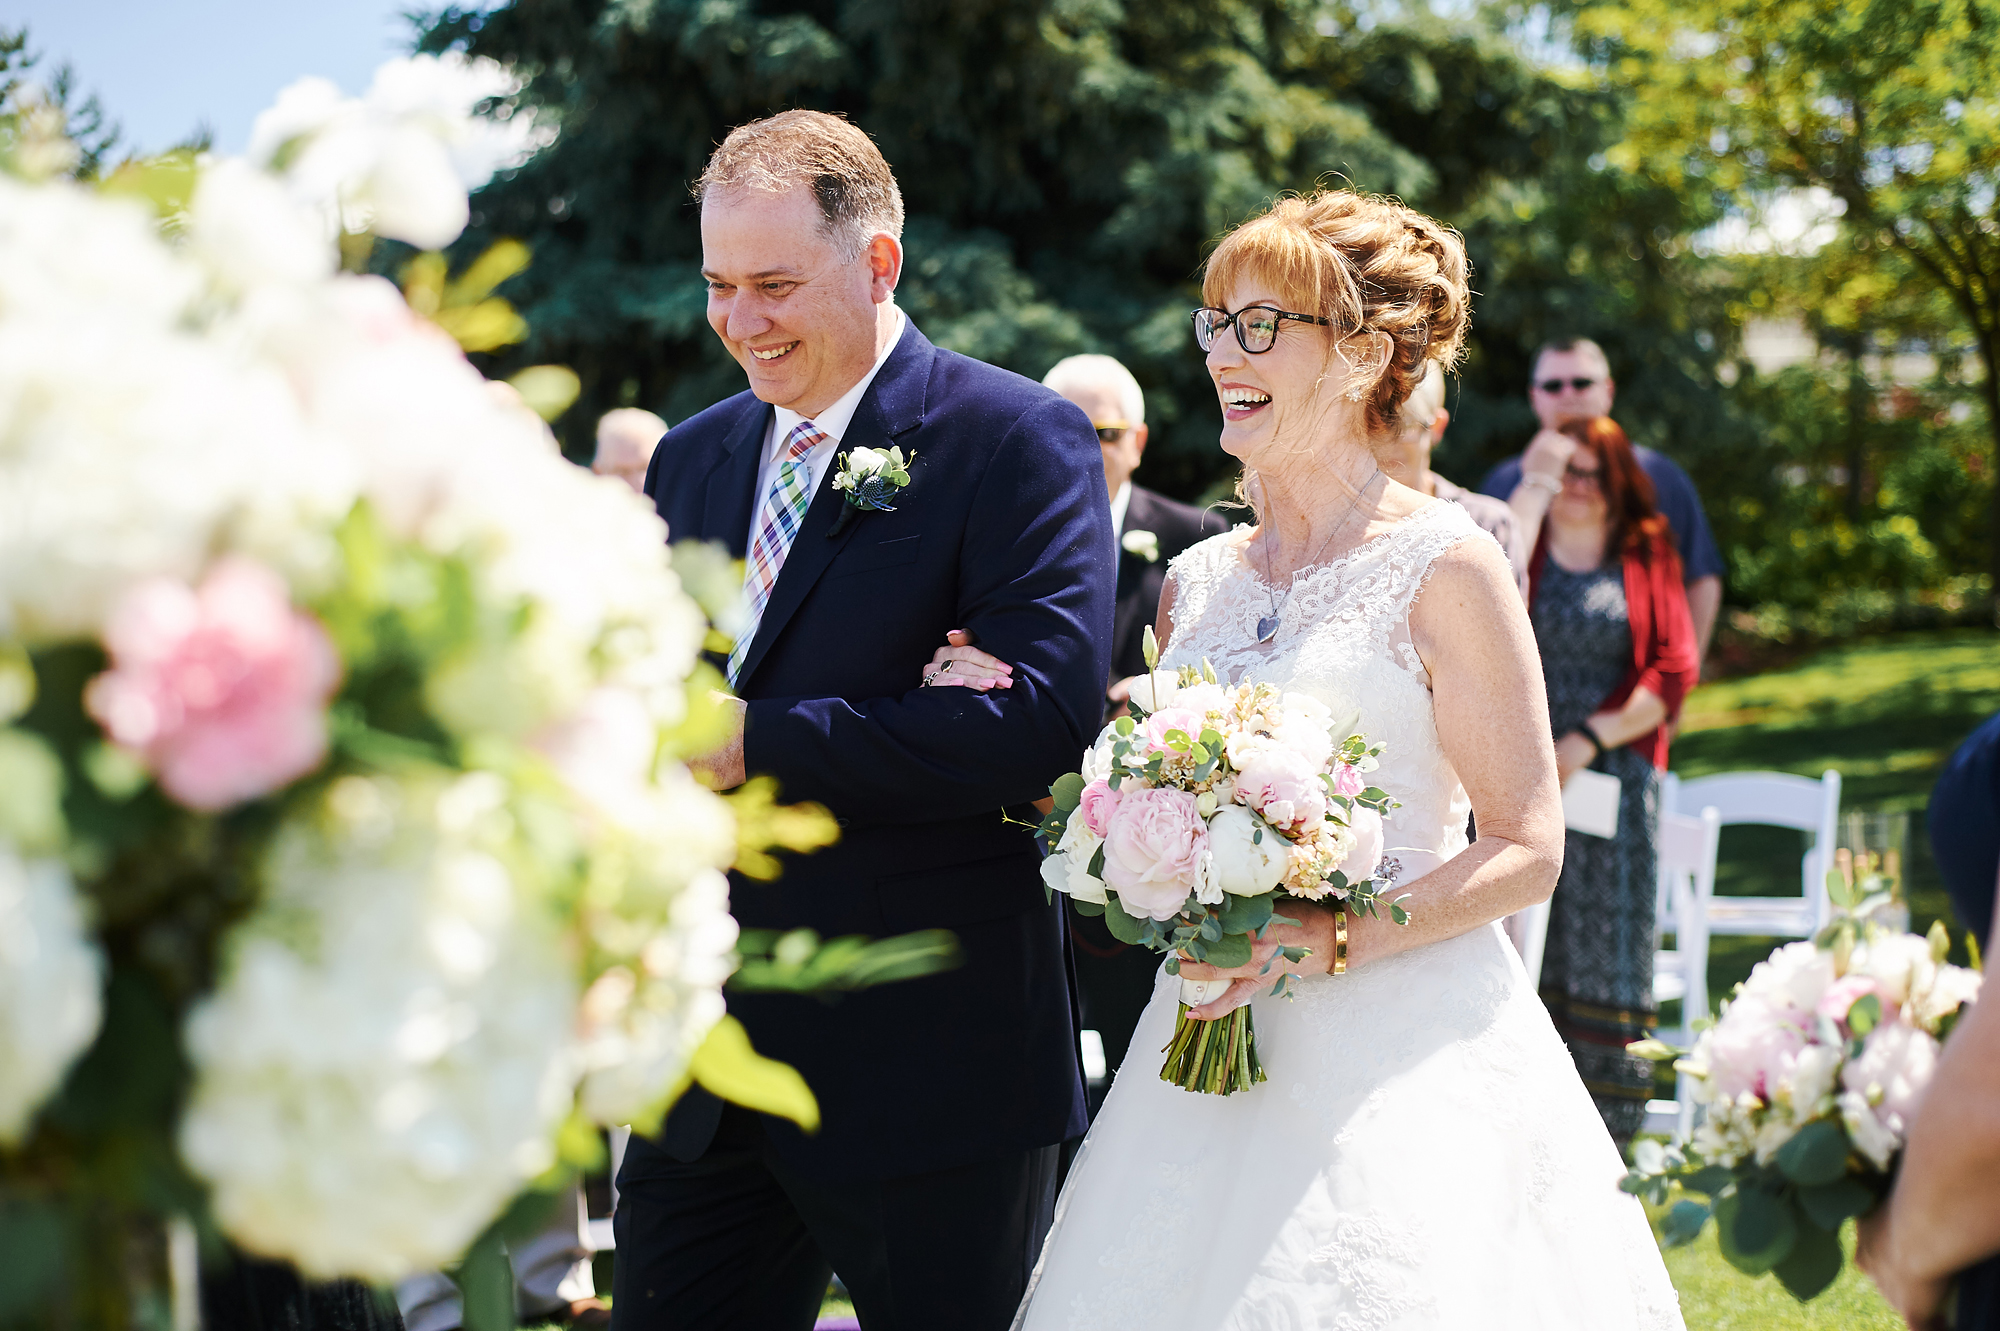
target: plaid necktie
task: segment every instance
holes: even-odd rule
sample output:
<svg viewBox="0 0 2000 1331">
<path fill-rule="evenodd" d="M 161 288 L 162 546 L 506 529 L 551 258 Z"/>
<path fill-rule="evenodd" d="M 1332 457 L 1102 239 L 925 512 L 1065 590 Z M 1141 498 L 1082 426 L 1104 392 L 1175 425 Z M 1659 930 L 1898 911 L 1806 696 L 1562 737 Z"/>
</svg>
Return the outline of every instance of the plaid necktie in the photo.
<svg viewBox="0 0 2000 1331">
<path fill-rule="evenodd" d="M 755 538 L 748 558 L 744 588 L 748 613 L 746 623 L 734 645 L 726 666 L 732 687 L 760 623 L 774 585 L 810 503 L 809 472 L 803 462 L 807 454 L 827 437 L 811 420 L 802 420 L 790 430 L 783 459 L 761 508 Z"/>
</svg>

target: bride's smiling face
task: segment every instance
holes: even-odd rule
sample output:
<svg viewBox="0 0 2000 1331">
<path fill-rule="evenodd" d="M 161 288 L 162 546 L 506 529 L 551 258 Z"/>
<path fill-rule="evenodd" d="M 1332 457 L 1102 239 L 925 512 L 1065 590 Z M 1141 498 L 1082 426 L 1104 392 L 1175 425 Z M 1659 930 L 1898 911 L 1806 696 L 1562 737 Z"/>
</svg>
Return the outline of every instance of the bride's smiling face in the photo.
<svg viewBox="0 0 2000 1331">
<path fill-rule="evenodd" d="M 1251 465 L 1308 449 L 1327 424 L 1340 419 L 1345 409 L 1358 414 L 1359 406 L 1343 399 L 1343 389 L 1354 368 L 1332 343 L 1328 327 L 1294 320 L 1280 320 L 1272 348 L 1253 355 L 1244 350 L 1233 325 L 1214 337 L 1205 365 L 1216 388 L 1223 415 L 1220 443 L 1224 451 Z M 1318 313 L 1286 301 L 1264 282 L 1246 280 L 1233 285 L 1222 307 L 1232 312 L 1255 306 L 1306 314 Z"/>
</svg>

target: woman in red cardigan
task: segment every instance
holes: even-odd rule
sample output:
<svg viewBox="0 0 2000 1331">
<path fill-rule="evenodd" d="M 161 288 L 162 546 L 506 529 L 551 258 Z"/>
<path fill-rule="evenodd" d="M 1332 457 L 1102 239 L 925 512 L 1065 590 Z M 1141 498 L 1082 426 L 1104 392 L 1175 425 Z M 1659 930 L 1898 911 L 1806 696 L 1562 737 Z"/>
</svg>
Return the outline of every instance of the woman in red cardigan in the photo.
<svg viewBox="0 0 2000 1331">
<path fill-rule="evenodd" d="M 1566 783 L 1582 767 L 1609 774 L 1621 782 L 1617 831 L 1608 839 L 1571 829 L 1552 905 L 1539 988 L 1608 1127 L 1621 1146 L 1640 1128 L 1651 1092 L 1652 1064 L 1626 1054 L 1625 1045 L 1650 1033 L 1657 1021 L 1652 992 L 1655 919 L 1658 772 L 1666 767 L 1671 722 L 1699 673 L 1695 638 L 1673 534 L 1655 507 L 1653 488 L 1617 423 L 1603 417 L 1563 427 L 1579 442 L 1541 528 L 1530 565 L 1530 614 L 1542 655 L 1560 778 Z"/>
</svg>

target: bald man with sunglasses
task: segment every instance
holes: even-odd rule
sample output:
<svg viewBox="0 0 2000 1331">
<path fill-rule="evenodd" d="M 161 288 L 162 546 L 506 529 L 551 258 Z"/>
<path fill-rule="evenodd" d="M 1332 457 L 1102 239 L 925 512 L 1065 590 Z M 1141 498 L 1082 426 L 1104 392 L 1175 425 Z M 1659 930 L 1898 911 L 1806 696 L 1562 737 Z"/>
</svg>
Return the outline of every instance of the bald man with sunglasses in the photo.
<svg viewBox="0 0 2000 1331">
<path fill-rule="evenodd" d="M 1550 502 L 1561 488 L 1564 471 L 1578 444 L 1559 430 L 1565 423 L 1611 415 L 1615 386 L 1605 352 L 1594 340 L 1573 338 L 1543 344 L 1536 356 L 1528 395 L 1541 427 L 1520 457 L 1507 460 L 1491 470 L 1480 486 L 1482 493 L 1507 501 L 1515 512 L 1530 551 Z M 1633 450 L 1655 488 L 1657 506 L 1671 524 L 1681 557 L 1700 658 L 1705 658 L 1720 606 L 1724 565 L 1693 483 L 1684 470 L 1664 455 L 1635 444 Z"/>
</svg>

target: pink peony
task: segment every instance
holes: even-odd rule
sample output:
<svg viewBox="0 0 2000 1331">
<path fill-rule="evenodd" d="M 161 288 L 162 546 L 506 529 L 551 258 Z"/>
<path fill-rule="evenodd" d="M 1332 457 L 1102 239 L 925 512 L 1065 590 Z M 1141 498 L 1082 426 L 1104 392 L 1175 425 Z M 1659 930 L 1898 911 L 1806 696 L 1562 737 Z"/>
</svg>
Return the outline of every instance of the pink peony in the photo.
<svg viewBox="0 0 2000 1331">
<path fill-rule="evenodd" d="M 1319 771 L 1307 760 L 1289 749 L 1275 746 L 1252 754 L 1237 775 L 1237 798 L 1259 812 L 1273 825 L 1292 830 L 1316 824 L 1327 815 L 1326 791 Z"/>
<path fill-rule="evenodd" d="M 1333 772 L 1335 792 L 1344 797 L 1353 798 L 1362 794 L 1366 787 L 1366 782 L 1358 770 L 1353 766 L 1344 762 L 1334 764 Z"/>
<path fill-rule="evenodd" d="M 1162 920 L 1173 918 L 1197 883 L 1202 858 L 1208 849 L 1207 833 L 1192 793 L 1168 788 L 1150 788 L 1128 792 L 1119 801 L 1110 818 L 1104 844 L 1104 878 L 1118 893 L 1127 913 Z"/>
<path fill-rule="evenodd" d="M 1098 779 L 1087 785 L 1081 794 L 1077 812 L 1091 833 L 1101 839 L 1107 835 L 1111 819 L 1122 798 L 1121 792 L 1112 788 L 1106 780 Z"/>
<path fill-rule="evenodd" d="M 1748 993 L 1738 996 L 1711 1031 L 1707 1043 L 1710 1082 L 1719 1099 L 1735 1100 L 1745 1090 L 1768 1102 L 1779 1085 L 1790 1085 L 1799 1053 L 1808 1043 L 1797 1014 L 1779 1009 Z"/>
<path fill-rule="evenodd" d="M 172 798 L 193 810 L 214 811 L 267 794 L 317 768 L 327 749 L 326 708 L 341 678 L 338 656 L 320 624 L 292 607 L 282 578 L 261 566 L 236 557 L 219 561 L 197 590 L 165 577 L 134 586 L 113 609 L 103 637 L 114 668 L 90 683 L 85 704 L 113 741 L 137 754 Z"/>
<path fill-rule="evenodd" d="M 1197 740 L 1204 727 L 1204 713 L 1192 709 L 1170 706 L 1150 715 L 1144 724 L 1143 735 L 1150 752 L 1168 752 L 1166 737 L 1169 731 L 1180 730 L 1187 734 L 1191 740 Z"/>
</svg>

